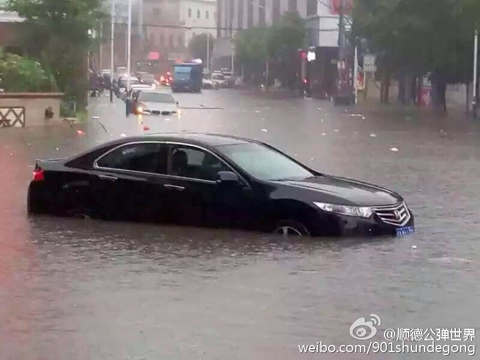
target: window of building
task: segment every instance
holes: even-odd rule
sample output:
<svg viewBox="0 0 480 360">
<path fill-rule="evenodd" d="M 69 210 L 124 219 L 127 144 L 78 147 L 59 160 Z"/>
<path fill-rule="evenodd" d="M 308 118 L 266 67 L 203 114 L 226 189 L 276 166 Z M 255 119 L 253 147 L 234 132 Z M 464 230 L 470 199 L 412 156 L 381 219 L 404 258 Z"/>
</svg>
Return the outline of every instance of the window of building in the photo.
<svg viewBox="0 0 480 360">
<path fill-rule="evenodd" d="M 172 33 L 169 38 L 169 44 L 170 48 L 174 48 L 175 46 L 174 41 L 174 37 Z"/>
<path fill-rule="evenodd" d="M 191 18 L 192 14 L 192 9 L 190 8 L 188 8 L 188 17 Z"/>
<path fill-rule="evenodd" d="M 199 19 L 201 17 L 201 13 L 199 9 L 197 9 L 197 18 Z"/>
<path fill-rule="evenodd" d="M 165 38 L 164 34 L 160 34 L 160 46 L 163 47 L 165 46 Z"/>
<path fill-rule="evenodd" d="M 205 18 L 208 19 L 209 19 L 209 12 L 207 9 L 205 13 Z"/>
<path fill-rule="evenodd" d="M 281 5 L 279 1 L 274 1 L 272 4 L 272 20 L 275 24 L 276 21 L 277 23 L 280 18 L 280 5 Z"/>
<path fill-rule="evenodd" d="M 178 47 L 183 47 L 184 45 L 183 35 L 181 34 L 179 35 L 178 36 L 177 41 L 178 41 L 177 43 Z"/>
<path fill-rule="evenodd" d="M 252 1 L 247 0 L 247 24 L 248 28 L 249 28 L 253 26 L 253 5 Z"/>
<path fill-rule="evenodd" d="M 160 8 L 153 8 L 153 16 L 158 17 L 160 16 Z"/>
<path fill-rule="evenodd" d="M 238 27 L 241 29 L 243 29 L 243 24 L 244 6 L 244 0 L 239 0 L 238 7 Z"/>
<path fill-rule="evenodd" d="M 288 5 L 288 11 L 297 11 L 297 0 L 289 0 Z"/>
<path fill-rule="evenodd" d="M 317 0 L 308 0 L 307 5 L 307 16 L 317 15 L 317 7 L 318 5 Z"/>
<path fill-rule="evenodd" d="M 265 26 L 266 22 L 266 0 L 259 0 L 259 25 L 261 26 Z"/>
</svg>

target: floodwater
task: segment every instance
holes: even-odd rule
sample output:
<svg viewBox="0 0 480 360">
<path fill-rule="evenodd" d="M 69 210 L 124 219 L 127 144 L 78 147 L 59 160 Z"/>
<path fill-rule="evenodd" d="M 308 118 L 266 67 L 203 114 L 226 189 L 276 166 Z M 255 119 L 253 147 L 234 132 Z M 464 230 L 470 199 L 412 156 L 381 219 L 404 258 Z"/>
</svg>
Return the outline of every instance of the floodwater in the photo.
<svg viewBox="0 0 480 360">
<path fill-rule="evenodd" d="M 473 328 L 479 331 L 480 225 L 478 206 L 480 202 L 480 126 L 462 118 L 407 115 L 357 114 L 355 110 L 336 109 L 324 101 L 304 99 L 270 99 L 236 91 L 222 90 L 177 96 L 184 109 L 180 118 L 125 118 L 122 102 L 110 106 L 106 97 L 94 102 L 89 114 L 96 117 L 83 126 L 84 136 L 66 124 L 44 128 L 0 129 L 0 359 L 280 359 L 321 358 L 438 359 L 442 355 L 428 354 L 335 355 L 299 354 L 298 344 L 360 344 L 348 334 L 354 320 L 374 314 L 380 316 L 379 335 L 387 328 Z M 285 239 L 260 233 L 75 219 L 44 216 L 28 217 L 24 206 L 34 158 L 66 157 L 108 139 L 131 134 L 184 130 L 224 133 L 251 137 L 269 142 L 322 172 L 351 177 L 382 185 L 401 193 L 416 215 L 416 234 L 405 238 Z"/>
</svg>

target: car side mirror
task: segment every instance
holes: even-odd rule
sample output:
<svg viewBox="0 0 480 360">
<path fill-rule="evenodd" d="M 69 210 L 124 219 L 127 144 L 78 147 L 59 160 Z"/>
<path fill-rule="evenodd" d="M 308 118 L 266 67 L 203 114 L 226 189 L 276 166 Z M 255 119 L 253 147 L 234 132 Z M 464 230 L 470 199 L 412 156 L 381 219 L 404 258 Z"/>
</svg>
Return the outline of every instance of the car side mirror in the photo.
<svg viewBox="0 0 480 360">
<path fill-rule="evenodd" d="M 236 184 L 240 184 L 240 180 L 237 174 L 231 171 L 219 171 L 217 174 L 217 181 L 216 179 L 217 184 L 230 185 Z"/>
</svg>

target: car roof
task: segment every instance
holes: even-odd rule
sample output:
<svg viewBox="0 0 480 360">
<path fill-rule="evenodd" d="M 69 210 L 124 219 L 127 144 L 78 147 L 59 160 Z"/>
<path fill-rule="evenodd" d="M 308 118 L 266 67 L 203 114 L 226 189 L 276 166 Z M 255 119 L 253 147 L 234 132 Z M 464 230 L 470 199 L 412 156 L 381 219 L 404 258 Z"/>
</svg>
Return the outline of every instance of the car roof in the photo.
<svg viewBox="0 0 480 360">
<path fill-rule="evenodd" d="M 139 136 L 127 137 L 114 141 L 114 143 L 122 144 L 123 143 L 147 141 L 164 141 L 181 142 L 208 147 L 215 147 L 225 145 L 230 145 L 250 143 L 257 143 L 257 141 L 249 139 L 227 135 L 202 133 L 186 132 L 180 133 L 158 133 Z"/>
</svg>

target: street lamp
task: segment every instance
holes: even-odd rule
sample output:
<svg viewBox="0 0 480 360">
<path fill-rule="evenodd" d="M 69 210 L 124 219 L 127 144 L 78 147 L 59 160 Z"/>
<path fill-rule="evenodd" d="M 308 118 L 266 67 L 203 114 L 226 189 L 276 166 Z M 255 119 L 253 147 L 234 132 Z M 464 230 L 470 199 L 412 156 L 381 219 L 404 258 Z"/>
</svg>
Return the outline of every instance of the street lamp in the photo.
<svg viewBox="0 0 480 360">
<path fill-rule="evenodd" d="M 110 101 L 112 104 L 113 100 L 113 85 L 114 63 L 114 41 L 115 23 L 114 19 L 115 15 L 115 0 L 111 0 L 111 29 L 110 48 L 111 46 L 110 53 L 111 60 L 110 63 Z"/>
<path fill-rule="evenodd" d="M 474 117 L 476 118 L 477 114 L 477 105 L 478 107 L 477 100 L 477 79 L 478 57 L 478 37 L 479 33 L 477 28 L 475 31 L 474 38 L 474 56 L 473 83 L 473 90 L 472 105 L 472 109 Z"/>
<path fill-rule="evenodd" d="M 132 0 L 128 0 L 128 27 L 127 36 L 128 36 L 127 43 L 127 88 L 126 90 L 128 91 L 130 87 L 131 69 L 131 38 L 132 16 Z"/>
</svg>

